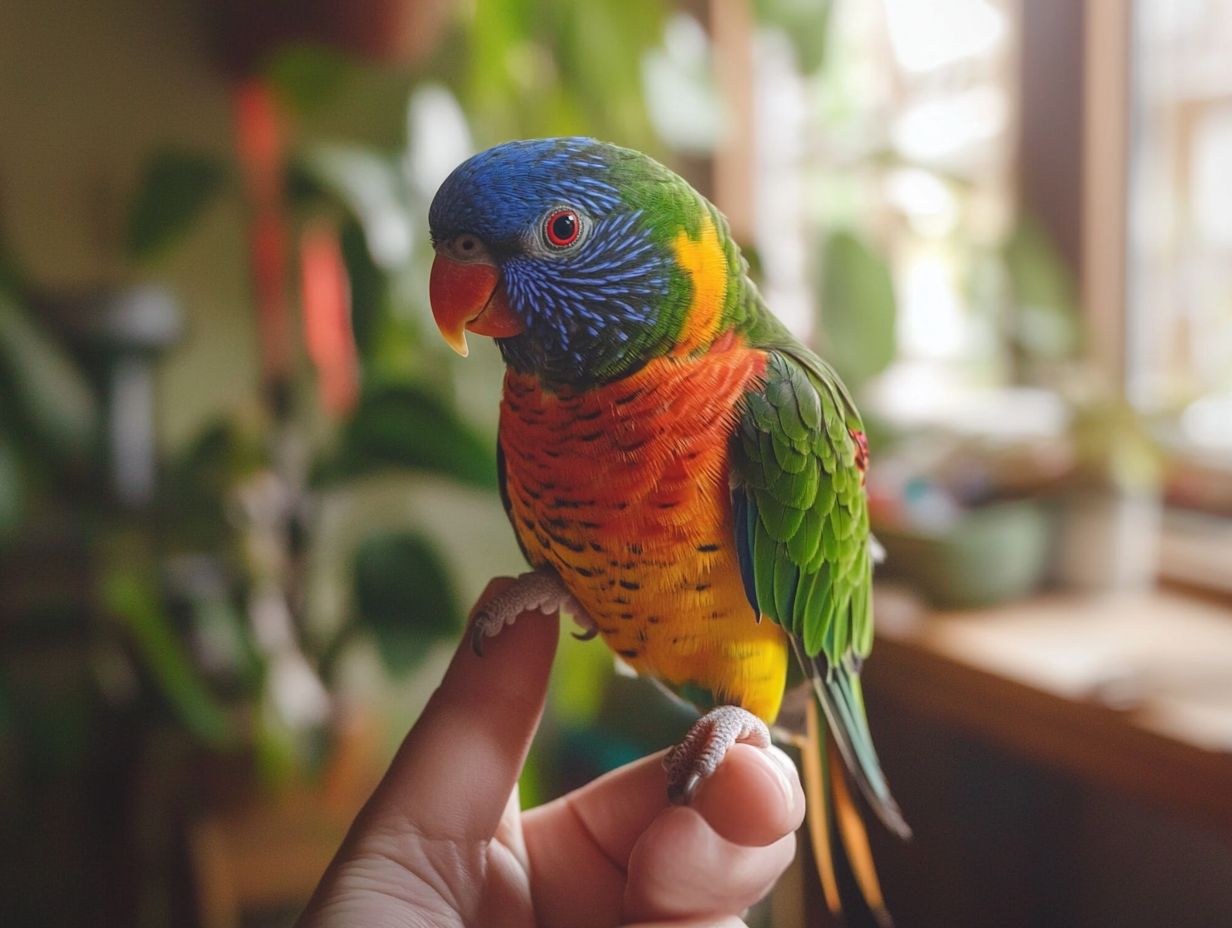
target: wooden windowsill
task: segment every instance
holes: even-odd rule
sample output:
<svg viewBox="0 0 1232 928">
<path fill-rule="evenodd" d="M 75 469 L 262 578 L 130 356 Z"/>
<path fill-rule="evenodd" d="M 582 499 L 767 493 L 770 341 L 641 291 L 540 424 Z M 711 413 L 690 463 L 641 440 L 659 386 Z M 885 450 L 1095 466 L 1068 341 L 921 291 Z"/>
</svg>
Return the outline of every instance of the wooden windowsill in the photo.
<svg viewBox="0 0 1232 928">
<path fill-rule="evenodd" d="M 870 701 L 885 711 L 901 708 L 982 738 L 1042 764 L 1056 767 L 1100 786 L 1155 800 L 1213 827 L 1232 832 L 1232 608 L 1164 590 L 1106 599 L 1058 595 L 985 610 L 934 613 L 914 605 L 910 597 L 891 590 L 878 590 L 878 643 L 864 673 Z"/>
</svg>

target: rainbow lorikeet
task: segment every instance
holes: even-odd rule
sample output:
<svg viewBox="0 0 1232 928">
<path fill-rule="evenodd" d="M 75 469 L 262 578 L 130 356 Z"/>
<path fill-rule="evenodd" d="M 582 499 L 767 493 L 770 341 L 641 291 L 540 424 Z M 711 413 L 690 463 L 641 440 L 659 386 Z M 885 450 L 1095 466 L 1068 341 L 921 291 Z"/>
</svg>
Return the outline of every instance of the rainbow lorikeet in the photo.
<svg viewBox="0 0 1232 928">
<path fill-rule="evenodd" d="M 684 802 L 737 739 L 765 744 L 783 703 L 791 656 L 811 683 L 808 714 L 813 742 L 803 761 L 812 807 L 810 822 L 828 902 L 838 909 L 833 854 L 844 852 L 873 911 L 884 909 L 865 834 L 845 783 L 849 775 L 886 826 L 905 836 L 909 832 L 882 774 L 865 716 L 858 673 L 872 645 L 871 581 L 874 558 L 863 479 L 868 452 L 858 411 L 832 368 L 790 334 L 764 305 L 722 214 L 684 180 L 644 154 L 581 137 L 510 142 L 478 154 L 455 169 L 437 193 L 428 216 L 436 255 L 430 286 L 433 315 L 447 342 L 465 356 L 465 330 L 494 337 L 506 364 L 498 446 L 501 497 L 532 572 L 478 610 L 473 628 L 476 647 L 527 608 L 565 609 L 631 667 L 706 712 L 667 759 L 669 797 Z"/>
</svg>

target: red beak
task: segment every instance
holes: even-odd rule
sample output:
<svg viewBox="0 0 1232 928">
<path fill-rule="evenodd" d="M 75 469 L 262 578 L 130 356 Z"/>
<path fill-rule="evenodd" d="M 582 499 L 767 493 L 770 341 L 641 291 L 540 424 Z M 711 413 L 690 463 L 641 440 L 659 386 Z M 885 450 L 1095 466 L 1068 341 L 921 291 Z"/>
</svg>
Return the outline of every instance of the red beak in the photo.
<svg viewBox="0 0 1232 928">
<path fill-rule="evenodd" d="M 468 354 L 465 331 L 496 337 L 511 337 L 524 331 L 525 327 L 509 307 L 499 271 L 494 265 L 483 262 L 458 262 L 437 254 L 432 267 L 430 281 L 430 301 L 434 318 L 446 342 L 463 358 Z"/>
</svg>

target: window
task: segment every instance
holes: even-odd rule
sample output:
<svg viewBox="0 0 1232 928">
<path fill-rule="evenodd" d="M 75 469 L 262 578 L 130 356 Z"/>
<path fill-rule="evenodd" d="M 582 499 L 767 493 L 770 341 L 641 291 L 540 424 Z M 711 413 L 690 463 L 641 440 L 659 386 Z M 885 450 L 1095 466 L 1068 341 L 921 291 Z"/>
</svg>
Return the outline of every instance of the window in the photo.
<svg viewBox="0 0 1232 928">
<path fill-rule="evenodd" d="M 924 5 L 913 0 L 884 0 L 878 3 L 833 3 L 822 66 L 811 69 L 787 30 L 762 28 L 757 44 L 758 200 L 762 205 L 753 232 L 762 260 L 768 300 L 789 325 L 807 335 L 816 317 L 815 306 L 834 257 L 853 257 L 830 247 L 834 235 L 850 232 L 887 266 L 896 294 L 894 365 L 867 401 L 897 419 L 962 403 L 963 394 L 979 387 L 1004 385 L 1013 377 L 1004 339 L 1003 294 L 999 251 L 1015 228 L 1014 155 L 1017 101 L 1014 71 L 1017 3 L 1012 0 L 942 0 Z M 819 319 L 829 338 L 837 333 L 824 298 Z M 826 344 L 822 349 L 842 360 L 844 345 Z"/>
<path fill-rule="evenodd" d="M 1232 45 L 1232 4 L 1222 0 L 1141 0 L 1135 4 L 1130 49 L 1131 67 L 1128 246 L 1127 386 L 1132 400 L 1145 412 L 1167 414 L 1169 442 L 1232 468 L 1232 68 L 1227 54 Z"/>
</svg>

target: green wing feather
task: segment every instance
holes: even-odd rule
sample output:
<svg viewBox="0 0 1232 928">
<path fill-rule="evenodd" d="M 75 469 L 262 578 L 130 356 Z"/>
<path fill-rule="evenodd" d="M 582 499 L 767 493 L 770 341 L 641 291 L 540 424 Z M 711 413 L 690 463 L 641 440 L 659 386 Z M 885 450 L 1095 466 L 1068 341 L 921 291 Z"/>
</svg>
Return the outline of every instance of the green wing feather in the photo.
<svg viewBox="0 0 1232 928">
<path fill-rule="evenodd" d="M 732 441 L 733 507 L 739 556 L 746 589 L 753 607 L 791 633 L 799 661 L 812 680 L 840 752 L 865 796 L 886 825 L 902 835 L 909 832 L 881 771 L 867 723 L 859 679 L 860 665 L 872 646 L 872 564 L 867 504 L 853 433 L 863 431 L 859 416 L 847 391 L 831 368 L 809 350 L 785 340 L 767 353 L 767 368 L 761 384 L 745 396 L 740 420 Z"/>
<path fill-rule="evenodd" d="M 748 510 L 757 517 L 747 521 L 754 581 L 750 599 L 767 615 L 802 640 L 807 657 L 823 656 L 830 669 L 868 653 L 872 620 L 867 592 L 872 580 L 867 504 L 851 432 L 861 430 L 859 417 L 838 380 L 820 359 L 801 348 L 790 354 L 781 349 L 768 352 L 767 372 L 760 387 L 747 395 L 733 452 L 737 488 L 747 496 Z"/>
</svg>

